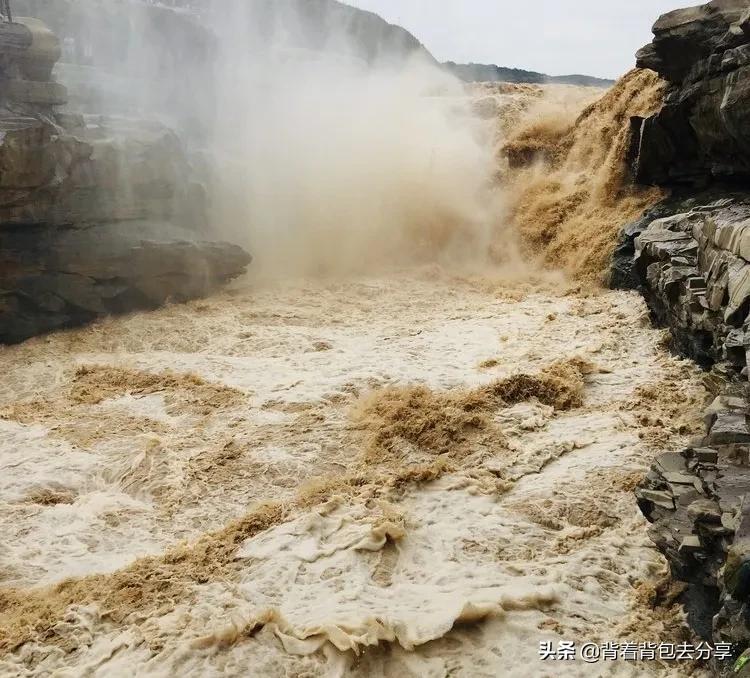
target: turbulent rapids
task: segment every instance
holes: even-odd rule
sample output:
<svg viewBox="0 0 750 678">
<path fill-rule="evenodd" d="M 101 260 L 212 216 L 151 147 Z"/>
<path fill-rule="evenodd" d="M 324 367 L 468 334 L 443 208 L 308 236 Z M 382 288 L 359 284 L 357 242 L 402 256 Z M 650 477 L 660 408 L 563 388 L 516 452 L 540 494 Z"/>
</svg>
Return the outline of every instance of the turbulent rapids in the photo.
<svg viewBox="0 0 750 678">
<path fill-rule="evenodd" d="M 664 352 L 662 332 L 651 329 L 637 296 L 619 291 L 583 296 L 556 282 L 457 277 L 433 268 L 339 282 L 286 282 L 261 290 L 242 285 L 210 299 L 27 342 L 2 352 L 3 383 L 0 391 L 3 473 L 3 672 L 52 672 L 66 666 L 76 673 L 216 675 L 254 667 L 258 675 L 508 675 L 536 660 L 539 638 L 644 640 L 681 634 L 681 615 L 662 591 L 663 564 L 648 543 L 631 493 L 657 446 L 678 445 L 695 420 L 704 393 L 697 370 Z M 653 675 L 669 675 L 655 664 Z"/>
<path fill-rule="evenodd" d="M 94 268 L 80 249 L 97 232 L 99 213 L 62 215 L 67 250 L 45 268 L 29 255 L 17 269 L 0 266 L 0 286 L 28 284 L 0 309 L 20 321 L 14 340 L 31 336 L 32 311 L 60 312 L 55 331 L 0 349 L 0 676 L 467 676 L 700 676 L 705 668 L 659 661 L 597 665 L 539 662 L 539 642 L 679 642 L 693 639 L 664 559 L 651 543 L 633 492 L 658 453 L 680 450 L 699 432 L 710 380 L 690 361 L 669 352 L 669 331 L 656 328 L 638 292 L 604 290 L 620 229 L 664 198 L 665 190 L 634 184 L 629 166 L 634 122 L 660 111 L 666 86 L 654 71 L 633 69 L 607 91 L 578 86 L 458 82 L 409 33 L 331 1 L 326 21 L 300 3 L 177 3 L 103 3 L 100 15 L 67 2 L 55 30 L 70 31 L 60 77 L 87 105 L 128 106 L 127 116 L 57 116 L 34 112 L 55 155 L 57 173 L 17 199 L 72 186 L 108 209 L 107 233 L 128 233 L 116 256 L 100 241 Z M 94 72 L 78 42 L 118 24 L 171 30 L 168 40 L 202 50 L 193 71 L 176 78 L 174 53 L 150 68 L 161 52 L 97 42 L 118 92 L 76 81 Z M 165 241 L 153 250 L 132 221 L 152 234 L 188 220 L 204 241 Z M 211 83 L 211 106 L 184 107 L 201 79 Z M 62 312 L 69 293 L 86 313 Z M 163 70 L 171 73 L 175 91 L 161 91 Z M 123 175 L 137 180 L 119 197 Z M 64 291 L 46 288 L 48 273 Z M 57 270 L 67 256 L 75 270 Z M 126 95 L 139 82 L 137 103 Z"/>
<path fill-rule="evenodd" d="M 565 272 L 534 273 L 548 258 L 524 227 L 548 207 L 529 208 L 530 187 L 506 218 L 522 225 L 466 234 L 458 268 L 419 263 L 460 248 L 442 214 L 416 220 L 433 231 L 404 233 L 401 253 L 414 261 L 406 268 L 387 267 L 366 276 L 338 271 L 331 277 L 245 279 L 210 298 L 29 341 L 0 353 L 0 455 L 4 462 L 0 524 L 3 533 L 0 637 L 2 672 L 168 675 L 237 674 L 252 666 L 258 675 L 510 675 L 537 659 L 539 639 L 642 640 L 683 637 L 685 624 L 669 593 L 662 561 L 649 545 L 631 493 L 655 451 L 680 445 L 696 421 L 705 395 L 696 369 L 666 353 L 664 334 L 650 327 L 646 309 L 634 293 L 606 292 L 566 282 Z M 485 141 L 498 144 L 496 199 L 546 162 L 556 163 L 555 190 L 581 182 L 560 153 L 519 165 L 506 160 L 543 115 L 561 115 L 557 136 L 570 155 L 589 158 L 606 183 L 617 160 L 581 152 L 574 127 L 597 117 L 593 108 L 579 120 L 565 112 L 591 100 L 590 90 L 494 87 L 474 92 L 475 108 L 493 110 Z M 553 243 L 568 238 L 563 217 L 543 227 Z M 591 211 L 579 189 L 572 188 L 581 212 Z M 670 670 L 655 663 L 648 672 L 668 676 Z M 509 142 L 505 126 L 522 131 Z M 368 233 L 389 238 L 371 222 Z"/>
</svg>

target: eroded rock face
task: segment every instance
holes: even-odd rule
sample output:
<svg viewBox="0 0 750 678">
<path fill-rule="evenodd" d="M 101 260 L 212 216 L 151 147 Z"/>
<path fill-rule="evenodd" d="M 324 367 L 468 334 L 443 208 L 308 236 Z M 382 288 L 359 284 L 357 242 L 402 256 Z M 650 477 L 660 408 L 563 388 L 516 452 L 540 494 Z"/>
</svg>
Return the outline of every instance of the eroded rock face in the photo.
<svg viewBox="0 0 750 678">
<path fill-rule="evenodd" d="M 661 17 L 654 26 L 655 40 L 637 53 L 637 66 L 655 70 L 671 83 L 662 111 L 642 122 L 636 173 L 638 181 L 655 184 L 676 183 L 705 184 L 716 178 L 747 182 L 750 178 L 750 108 L 747 104 L 750 93 L 750 16 L 747 0 L 714 0 L 702 6 L 677 10 Z"/>
<path fill-rule="evenodd" d="M 743 648 L 750 644 L 750 537 L 750 493 L 750 385 L 747 380 L 750 351 L 750 194 L 714 191 L 687 198 L 670 198 L 623 231 L 620 253 L 623 273 L 642 290 L 656 323 L 670 328 L 677 351 L 712 369 L 708 382 L 717 396 L 705 412 L 706 436 L 679 453 L 670 452 L 659 456 L 635 494 L 642 511 L 651 523 L 650 536 L 669 561 L 675 578 L 690 584 L 686 601 L 692 625 L 704 636 L 718 642 L 732 642 Z M 628 251 L 633 265 L 627 268 Z"/>
<path fill-rule="evenodd" d="M 169 219 L 180 202 L 189 196 L 190 167 L 180 140 L 171 130 L 157 123 L 133 120 L 71 115 L 56 116 L 0 114 L 0 225 L 33 224 L 68 225 L 131 219 Z"/>
<path fill-rule="evenodd" d="M 0 343 L 16 342 L 49 330 L 82 324 L 102 315 L 155 307 L 168 301 L 182 301 L 209 293 L 244 271 L 251 258 L 241 248 L 200 236 L 207 218 L 202 188 L 192 181 L 193 173 L 179 138 L 169 129 L 157 123 L 97 116 L 51 115 L 36 113 L 0 115 Z"/>
<path fill-rule="evenodd" d="M 670 198 L 624 229 L 613 263 L 613 284 L 642 289 L 656 323 L 670 328 L 676 349 L 712 370 L 710 377 L 717 397 L 706 412 L 706 437 L 678 454 L 668 453 L 660 456 L 637 492 L 639 506 L 652 524 L 650 535 L 669 561 L 675 578 L 690 583 L 687 605 L 694 628 L 715 641 L 733 641 L 741 651 L 750 644 L 750 392 L 747 379 L 750 342 L 750 194 L 745 190 L 750 180 L 750 11 L 747 0 L 714 0 L 702 6 L 676 10 L 661 17 L 654 26 L 654 41 L 637 54 L 637 66 L 657 70 L 670 84 L 662 110 L 651 118 L 635 120 L 635 176 L 639 182 L 662 185 L 684 193 L 686 184 L 709 189 L 694 196 Z"/>
<path fill-rule="evenodd" d="M 16 24 L 0 23 L 0 238 L 0 343 L 16 342 L 50 330 L 78 325 L 103 315 L 152 308 L 169 301 L 181 301 L 207 294 L 244 271 L 251 258 L 241 248 L 223 242 L 211 242 L 204 236 L 207 217 L 205 194 L 179 137 L 164 125 L 136 118 L 59 113 L 56 105 L 64 102 L 66 89 L 52 80 L 52 67 L 61 53 L 58 38 L 36 19 L 26 19 Z"/>
<path fill-rule="evenodd" d="M 0 343 L 14 343 L 48 331 L 84 324 L 104 315 L 154 308 L 168 302 L 179 302 L 207 295 L 244 271 L 252 258 L 241 248 L 227 243 L 203 240 L 195 234 L 162 221 L 120 221 L 74 228 L 35 225 L 0 229 Z"/>
<path fill-rule="evenodd" d="M 725 578 L 723 568 L 742 519 L 745 487 L 750 480 L 750 469 L 741 462 L 743 446 L 734 444 L 719 444 L 710 432 L 705 441 L 676 453 L 665 453 L 657 458 L 649 473 L 636 491 L 639 507 L 651 523 L 648 534 L 668 560 L 675 578 L 691 585 L 687 598 L 698 599 L 698 604 L 688 605 L 690 622 L 704 638 L 722 642 L 741 642 L 749 637 L 745 628 L 728 625 L 722 621 L 736 601 L 732 597 L 736 590 Z M 720 411 L 721 416 L 742 416 L 729 409 Z"/>
<path fill-rule="evenodd" d="M 640 50 L 636 57 L 638 66 L 655 70 L 668 80 L 677 83 L 684 81 L 701 61 L 718 51 L 743 42 L 743 32 L 740 26 L 740 21 L 748 8 L 746 0 L 713 0 L 703 5 L 674 10 L 660 17 L 653 27 L 654 41 Z"/>
<path fill-rule="evenodd" d="M 680 452 L 661 454 L 636 492 L 639 506 L 652 525 L 649 530 L 651 538 L 668 559 L 675 578 L 690 584 L 693 598 L 700 597 L 700 604 L 692 608 L 692 623 L 704 636 L 718 642 L 730 642 L 742 649 L 750 644 L 750 627 L 747 622 L 750 617 L 750 503 L 747 496 L 750 483 L 750 408 L 748 404 L 748 386 L 747 382 L 730 385 L 709 407 L 706 414 L 707 436 Z"/>
<path fill-rule="evenodd" d="M 671 329 L 678 349 L 706 367 L 722 361 L 729 361 L 738 373 L 746 369 L 745 338 L 747 316 L 750 309 L 750 197 L 739 195 L 720 199 L 707 205 L 694 205 L 695 201 L 673 202 L 670 208 L 678 212 L 652 219 L 634 237 L 634 273 L 640 284 L 656 322 Z"/>
</svg>

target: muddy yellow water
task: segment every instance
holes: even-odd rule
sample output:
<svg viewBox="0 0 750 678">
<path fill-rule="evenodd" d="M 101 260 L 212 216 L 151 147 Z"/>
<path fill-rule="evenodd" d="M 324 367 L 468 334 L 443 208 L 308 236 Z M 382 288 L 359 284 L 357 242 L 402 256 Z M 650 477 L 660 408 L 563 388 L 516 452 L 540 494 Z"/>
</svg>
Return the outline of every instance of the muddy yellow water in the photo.
<svg viewBox="0 0 750 678">
<path fill-rule="evenodd" d="M 254 284 L 246 280 L 214 298 L 107 321 L 0 350 L 0 674 L 74 676 L 313 676 L 686 675 L 686 666 L 651 663 L 547 664 L 538 659 L 539 641 L 675 641 L 684 633 L 681 614 L 657 595 L 665 567 L 651 545 L 631 491 L 657 451 L 679 447 L 691 433 L 705 396 L 697 370 L 666 352 L 663 332 L 652 329 L 640 297 L 627 292 L 576 293 L 559 281 L 516 282 L 451 276 L 438 269 L 353 280 Z"/>
</svg>

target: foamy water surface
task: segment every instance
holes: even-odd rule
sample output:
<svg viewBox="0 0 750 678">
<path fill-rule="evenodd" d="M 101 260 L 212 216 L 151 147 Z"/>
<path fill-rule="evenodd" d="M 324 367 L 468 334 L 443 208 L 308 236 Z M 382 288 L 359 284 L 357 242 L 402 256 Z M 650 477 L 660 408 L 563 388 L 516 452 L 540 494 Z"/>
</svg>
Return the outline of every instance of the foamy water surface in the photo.
<svg viewBox="0 0 750 678">
<path fill-rule="evenodd" d="M 685 667 L 653 663 L 546 664 L 538 660 L 539 641 L 671 640 L 681 627 L 675 609 L 651 609 L 646 593 L 664 573 L 662 559 L 650 544 L 631 490 L 657 451 L 685 441 L 674 413 L 691 420 L 704 394 L 696 370 L 664 352 L 662 333 L 650 327 L 643 302 L 631 292 L 604 292 L 591 297 L 565 293 L 562 285 L 468 279 L 425 272 L 343 282 L 299 282 L 257 287 L 246 282 L 211 299 L 107 321 L 0 350 L 0 587 L 52 601 L 48 617 L 0 614 L 0 626 L 12 639 L 0 661 L 0 675 L 315 676 L 685 675 Z M 474 387 L 520 372 L 536 373 L 555 360 L 583 356 L 597 367 L 586 379 L 583 406 L 562 413 L 533 399 L 491 413 L 506 442 L 494 447 L 483 440 L 432 482 L 401 481 L 386 491 L 377 487 L 403 471 L 362 466 L 363 435 L 350 418 L 359 398 L 385 386 L 422 384 L 438 392 Z M 226 526 L 266 501 L 285 507 L 282 514 L 248 537 L 226 542 Z M 145 555 L 169 585 L 163 601 L 139 595 L 138 567 L 125 585 L 117 573 Z M 647 420 L 661 405 L 643 398 L 644 389 L 671 386 L 683 393 L 657 439 Z M 168 549 L 203 538 L 209 546 L 198 576 Z M 68 600 L 43 588 L 69 578 L 79 582 Z M 336 478 L 361 473 L 363 490 L 337 490 Z M 311 500 L 311 479 L 330 484 Z M 83 585 L 80 577 L 102 575 Z"/>
</svg>

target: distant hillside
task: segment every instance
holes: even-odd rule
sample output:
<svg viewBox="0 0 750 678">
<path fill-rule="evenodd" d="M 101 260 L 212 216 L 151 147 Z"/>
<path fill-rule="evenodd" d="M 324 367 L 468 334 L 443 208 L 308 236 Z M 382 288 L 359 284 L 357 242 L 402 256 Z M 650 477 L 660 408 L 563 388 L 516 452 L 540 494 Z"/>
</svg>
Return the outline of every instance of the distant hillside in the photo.
<svg viewBox="0 0 750 678">
<path fill-rule="evenodd" d="M 257 8 L 274 22 L 286 16 L 289 20 L 283 23 L 288 32 L 290 26 L 296 26 L 294 38 L 302 45 L 315 49 L 323 49 L 338 31 L 349 36 L 356 47 L 360 56 L 369 62 L 380 61 L 400 61 L 418 54 L 430 61 L 438 63 L 417 38 L 403 27 L 389 23 L 375 13 L 352 7 L 336 0 L 253 0 Z"/>
<path fill-rule="evenodd" d="M 546 84 L 551 83 L 608 88 L 614 84 L 614 80 L 603 79 L 590 76 L 577 74 L 558 76 L 552 76 L 542 73 L 520 69 L 481 64 L 459 64 L 449 61 L 442 65 L 462 80 L 469 82 L 495 82 L 493 81 L 516 83 Z"/>
<path fill-rule="evenodd" d="M 62 38 L 71 38 L 82 54 L 74 58 L 114 67 L 126 58 L 128 54 L 113 56 L 118 49 L 132 49 L 132 44 L 122 37 L 129 34 L 134 16 L 145 16 L 134 11 L 147 6 L 148 26 L 153 26 L 155 32 L 164 31 L 171 35 L 176 31 L 191 32 L 194 39 L 201 45 L 210 41 L 210 21 L 204 20 L 214 12 L 224 12 L 230 0 L 14 0 L 13 7 L 15 15 L 38 17 Z M 354 55 L 368 62 L 401 62 L 417 54 L 432 62 L 438 63 L 417 38 L 402 27 L 388 23 L 377 14 L 352 7 L 336 0 L 241 0 L 249 9 L 247 16 L 254 26 L 256 40 L 277 40 L 281 37 L 290 46 L 318 51 L 327 48 L 352 51 Z"/>
</svg>

